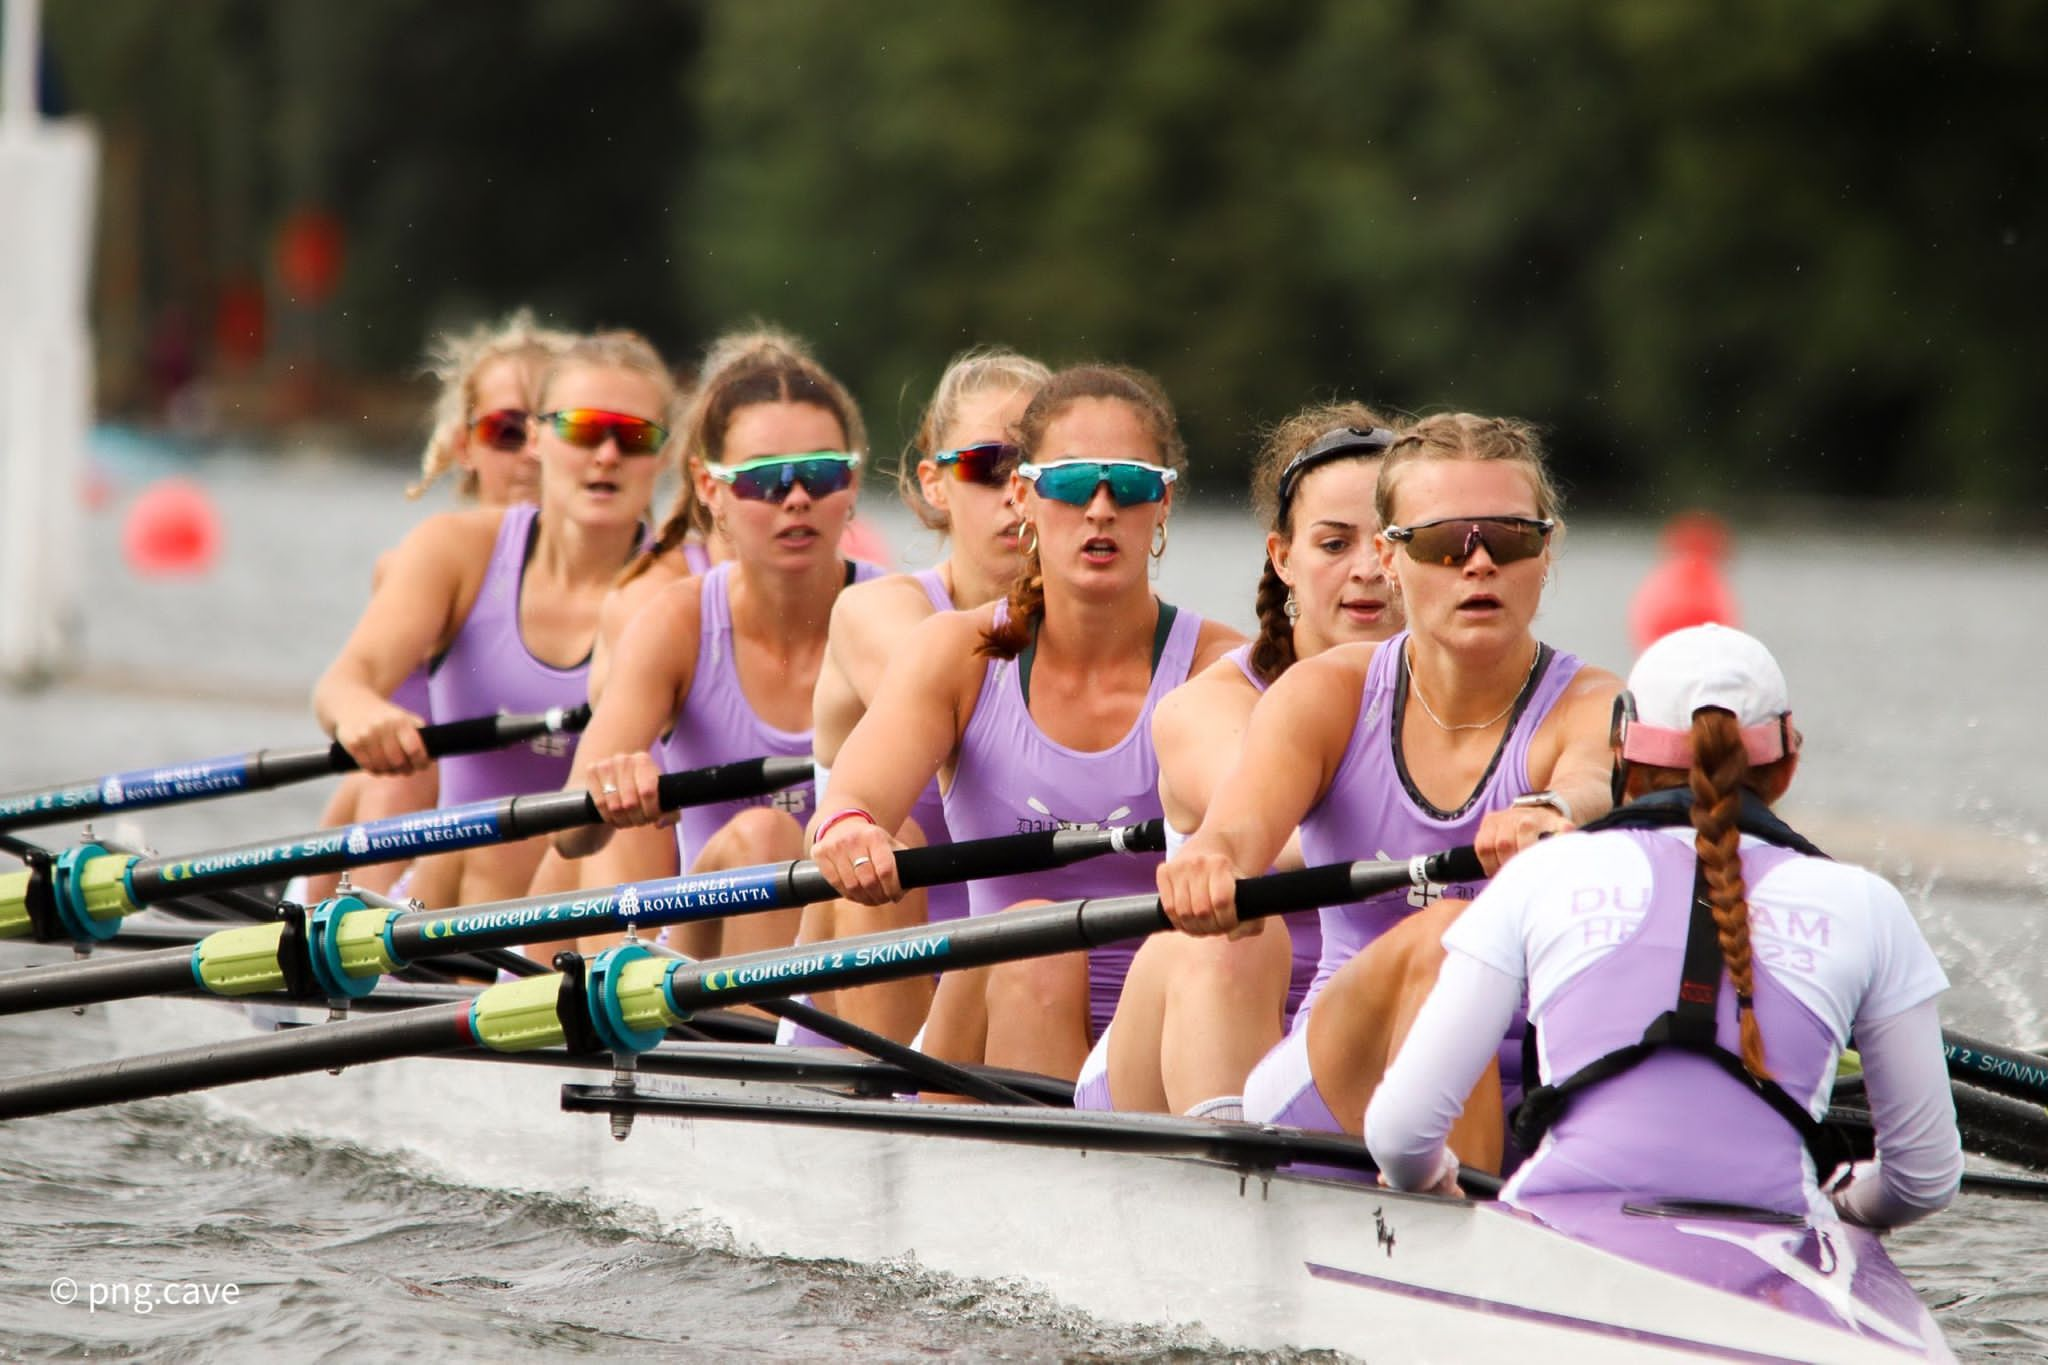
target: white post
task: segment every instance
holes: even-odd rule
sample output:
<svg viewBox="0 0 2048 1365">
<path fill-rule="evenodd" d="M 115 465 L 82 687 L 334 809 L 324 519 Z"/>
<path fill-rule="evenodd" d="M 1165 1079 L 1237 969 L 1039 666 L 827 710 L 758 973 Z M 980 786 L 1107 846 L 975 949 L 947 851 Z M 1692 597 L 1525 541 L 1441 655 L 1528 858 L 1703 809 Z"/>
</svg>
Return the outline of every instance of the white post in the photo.
<svg viewBox="0 0 2048 1365">
<path fill-rule="evenodd" d="M 39 0 L 0 0 L 5 10 L 4 50 L 0 50 L 0 278 L 0 677 L 20 683 L 44 680 L 65 666 L 69 631 L 79 616 L 78 488 L 92 412 L 92 370 L 88 298 L 97 159 L 94 132 L 80 120 L 46 121 L 36 115 Z"/>
</svg>

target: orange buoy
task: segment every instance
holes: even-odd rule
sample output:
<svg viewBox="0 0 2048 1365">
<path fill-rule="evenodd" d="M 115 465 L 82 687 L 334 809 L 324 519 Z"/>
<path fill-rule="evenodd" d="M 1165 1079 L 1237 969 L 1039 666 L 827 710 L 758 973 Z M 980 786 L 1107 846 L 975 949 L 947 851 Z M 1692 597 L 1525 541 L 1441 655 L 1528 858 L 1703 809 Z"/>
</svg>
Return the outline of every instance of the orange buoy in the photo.
<svg viewBox="0 0 2048 1365">
<path fill-rule="evenodd" d="M 1661 538 L 1667 556 L 1644 578 L 1631 600 L 1627 616 L 1633 642 L 1638 653 L 1671 631 L 1702 624 L 1739 625 L 1739 610 L 1721 568 L 1729 550 L 1730 536 L 1725 524 L 1706 512 L 1688 512 L 1672 519 Z"/>
<path fill-rule="evenodd" d="M 849 522 L 842 536 L 840 549 L 843 556 L 866 561 L 884 568 L 893 568 L 895 564 L 893 551 L 887 540 L 869 521 L 856 517 Z"/>
<path fill-rule="evenodd" d="M 149 485 L 131 506 L 123 526 L 123 550 L 131 570 L 143 577 L 185 576 L 207 573 L 217 556 L 220 543 L 220 521 L 208 492 L 194 480 L 171 476 Z"/>
</svg>

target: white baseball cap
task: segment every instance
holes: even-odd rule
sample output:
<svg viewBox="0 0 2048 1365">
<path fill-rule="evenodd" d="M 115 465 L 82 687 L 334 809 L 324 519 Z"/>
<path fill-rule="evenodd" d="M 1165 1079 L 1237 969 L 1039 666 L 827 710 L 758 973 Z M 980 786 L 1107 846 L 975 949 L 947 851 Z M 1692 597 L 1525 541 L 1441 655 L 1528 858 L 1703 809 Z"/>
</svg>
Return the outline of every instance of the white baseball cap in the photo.
<svg viewBox="0 0 2048 1365">
<path fill-rule="evenodd" d="M 1636 710 L 1621 739 L 1625 759 L 1661 767 L 1688 769 L 1692 760 L 1691 732 L 1694 713 L 1704 708 L 1719 708 L 1734 714 L 1752 766 L 1773 762 L 1798 749 L 1798 733 L 1791 728 L 1788 688 L 1778 663 L 1762 643 L 1746 633 L 1714 623 L 1674 631 L 1653 642 L 1638 659 L 1627 680 Z"/>
</svg>

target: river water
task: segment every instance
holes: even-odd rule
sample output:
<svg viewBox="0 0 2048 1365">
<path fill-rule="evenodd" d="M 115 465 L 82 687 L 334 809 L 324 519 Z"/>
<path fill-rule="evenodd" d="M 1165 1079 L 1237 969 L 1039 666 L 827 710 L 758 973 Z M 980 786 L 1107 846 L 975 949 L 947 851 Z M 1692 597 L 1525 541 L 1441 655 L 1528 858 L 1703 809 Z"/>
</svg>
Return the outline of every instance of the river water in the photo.
<svg viewBox="0 0 2048 1365">
<path fill-rule="evenodd" d="M 761 1257 L 654 1226 L 633 1210 L 463 1188 L 376 1151 L 269 1136 L 223 1119 L 188 1099 L 0 1125 L 0 1357 L 676 1356 L 699 1358 L 1207 1358 L 1214 1344 L 1183 1328 L 1133 1329 L 1094 1322 L 1013 1286 Z M 1772 645 L 1787 670 L 1808 748 L 1788 812 L 1835 853 L 1877 865 L 1904 888 L 1953 983 L 1944 1014 L 1956 1028 L 2024 1044 L 2048 1041 L 2048 980 L 2040 905 L 2048 883 L 2048 797 L 2033 686 L 2048 659 L 2038 603 L 2048 598 L 2048 555 L 2035 546 L 1928 539 L 1840 524 L 1773 528 L 1742 539 L 1729 573 L 1749 627 Z M 0 790 L 314 737 L 304 693 L 353 623 L 374 558 L 420 516 L 397 471 L 314 459 L 222 457 L 198 468 L 219 506 L 226 537 L 219 565 L 202 579 L 138 581 L 118 558 L 120 500 L 87 523 L 92 603 L 81 625 L 83 671 L 42 693 L 0 693 Z M 1948 1214 L 1893 1238 L 1893 1248 L 1964 1357 L 2034 1359 L 2048 1352 L 2048 1208 L 1968 1195 Z M 1567 539 L 1539 628 L 1545 639 L 1620 671 L 1630 660 L 1625 604 L 1659 554 L 1653 526 L 1581 524 Z M 1246 626 L 1260 548 L 1244 514 L 1218 498 L 1180 514 L 1160 587 L 1169 599 Z M 320 784 L 158 812 L 101 830 L 171 852 L 313 826 L 326 791 Z M 0 1020 L 7 1074 L 96 1059 L 93 1023 L 65 1014 Z M 197 1301 L 154 1308 L 52 1302 L 60 1276 L 82 1286 L 182 1282 Z M 927 562 L 933 543 L 890 508 L 871 509 L 907 563 Z"/>
</svg>

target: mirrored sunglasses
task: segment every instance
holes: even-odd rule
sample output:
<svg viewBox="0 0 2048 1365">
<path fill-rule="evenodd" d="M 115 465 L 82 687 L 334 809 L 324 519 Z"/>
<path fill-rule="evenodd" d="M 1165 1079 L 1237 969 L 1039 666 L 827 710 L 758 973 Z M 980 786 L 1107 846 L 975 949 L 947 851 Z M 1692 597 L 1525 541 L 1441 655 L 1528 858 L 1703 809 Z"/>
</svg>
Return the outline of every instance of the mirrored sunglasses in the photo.
<svg viewBox="0 0 2048 1365">
<path fill-rule="evenodd" d="M 819 451 L 794 455 L 761 457 L 735 466 L 707 466 L 711 477 L 730 486 L 741 499 L 779 503 L 785 500 L 792 488 L 800 484 L 811 498 L 821 498 L 849 489 L 861 460 L 857 453 Z"/>
<path fill-rule="evenodd" d="M 1018 447 L 1008 442 L 992 441 L 935 453 L 932 457 L 934 463 L 957 481 L 993 486 L 1004 483 L 1016 467 L 1021 453 Z"/>
<path fill-rule="evenodd" d="M 1495 565 L 1503 565 L 1539 556 L 1555 524 L 1554 520 L 1505 516 L 1501 517 L 1448 518 L 1410 527 L 1388 525 L 1383 532 L 1387 539 L 1404 545 L 1410 557 L 1418 562 L 1446 566 L 1464 565 L 1482 545 Z"/>
<path fill-rule="evenodd" d="M 588 450 L 599 449 L 608 438 L 615 441 L 620 454 L 626 456 L 650 455 L 660 451 L 667 434 L 663 427 L 649 420 L 602 410 L 577 408 L 554 411 L 538 415 L 541 421 L 550 424 L 556 435 L 566 443 Z"/>
<path fill-rule="evenodd" d="M 517 409 L 500 409 L 480 415 L 471 422 L 468 430 L 473 441 L 491 450 L 507 453 L 522 451 L 525 447 L 528 439 L 530 416 L 526 411 Z"/>
<path fill-rule="evenodd" d="M 1165 497 L 1167 486 L 1177 480 L 1177 471 L 1148 463 L 1129 461 L 1062 460 L 1041 466 L 1027 462 L 1019 465 L 1016 472 L 1035 486 L 1040 495 L 1075 506 L 1085 506 L 1092 501 L 1097 488 L 1107 484 L 1113 500 L 1120 508 L 1159 502 Z"/>
</svg>

